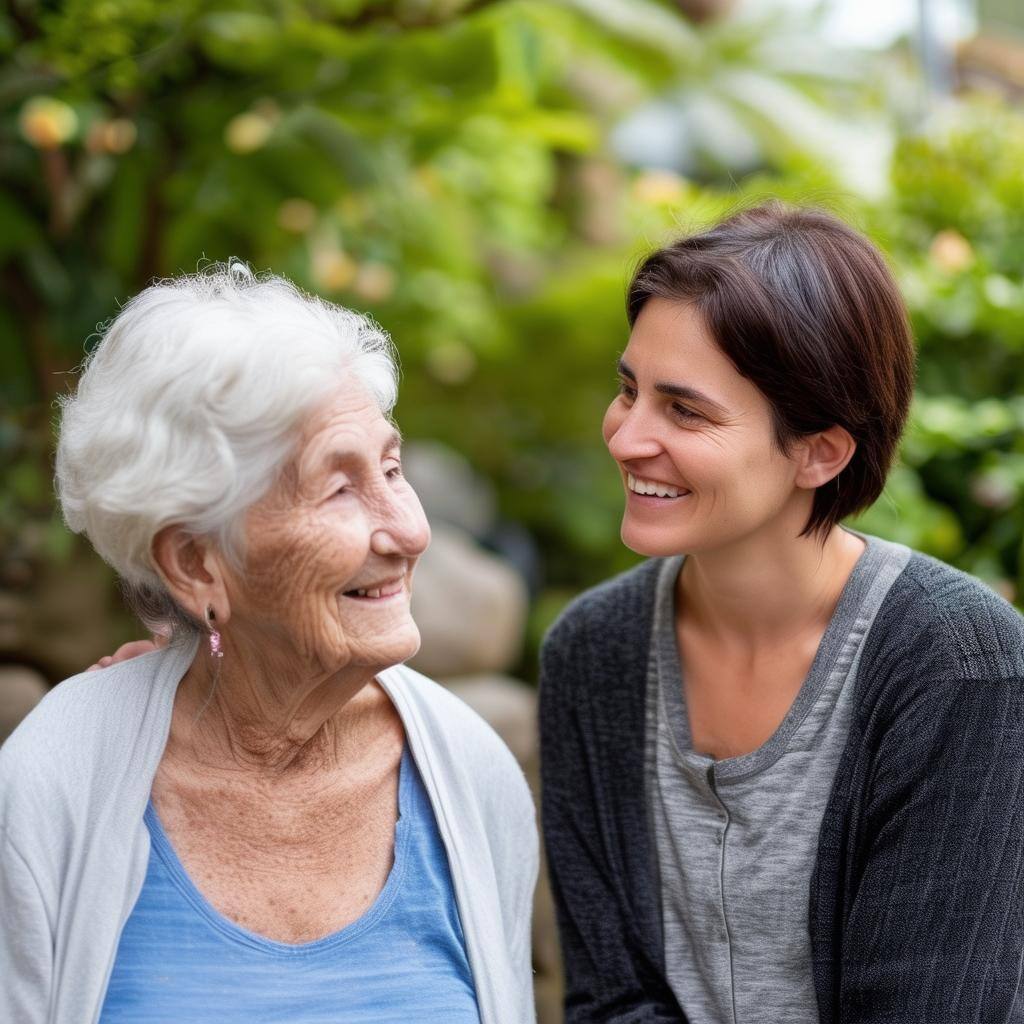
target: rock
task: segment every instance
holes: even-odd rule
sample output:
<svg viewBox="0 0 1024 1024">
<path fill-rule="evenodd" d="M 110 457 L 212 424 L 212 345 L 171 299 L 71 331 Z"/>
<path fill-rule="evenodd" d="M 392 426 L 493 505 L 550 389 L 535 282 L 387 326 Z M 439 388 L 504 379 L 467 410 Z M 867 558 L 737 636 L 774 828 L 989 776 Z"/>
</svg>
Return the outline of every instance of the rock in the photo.
<svg viewBox="0 0 1024 1024">
<path fill-rule="evenodd" d="M 440 442 L 418 441 L 406 444 L 403 450 L 403 472 L 417 493 L 431 523 L 441 522 L 461 528 L 477 538 L 483 537 L 491 528 L 495 520 L 497 503 L 493 487 L 485 478 L 476 473 L 466 458 Z"/>
<path fill-rule="evenodd" d="M 520 681 L 498 675 L 474 675 L 442 680 L 443 684 L 467 704 L 491 725 L 509 747 L 524 769 L 537 758 L 537 692 Z"/>
<path fill-rule="evenodd" d="M 39 673 L 27 667 L 15 665 L 0 666 L 0 744 L 4 741 L 20 722 L 49 690 L 45 680 Z"/>
<path fill-rule="evenodd" d="M 54 682 L 79 673 L 103 654 L 112 652 L 124 640 L 140 634 L 140 628 L 122 606 L 112 572 L 92 550 L 83 544 L 76 548 L 72 557 L 58 562 L 40 560 L 34 567 L 30 583 L 24 589 L 0 591 L 0 657 L 11 664 L 28 663 L 38 667 L 50 682 Z"/>
<path fill-rule="evenodd" d="M 416 570 L 412 601 L 412 613 L 421 633 L 422 649 L 410 662 L 412 667 L 430 676 L 444 678 L 481 673 L 503 673 L 516 663 L 520 653 L 528 609 L 528 598 L 525 583 L 517 572 L 497 557 L 481 548 L 464 532 L 447 525 L 434 523 L 432 544 L 422 557 Z"/>
</svg>

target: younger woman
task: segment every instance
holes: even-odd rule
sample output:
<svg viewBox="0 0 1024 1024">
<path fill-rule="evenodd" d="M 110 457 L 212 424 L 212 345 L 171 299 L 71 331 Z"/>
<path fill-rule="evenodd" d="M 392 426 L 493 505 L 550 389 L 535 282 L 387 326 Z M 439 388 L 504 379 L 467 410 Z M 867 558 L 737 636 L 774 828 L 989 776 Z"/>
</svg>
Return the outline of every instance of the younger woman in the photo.
<svg viewBox="0 0 1024 1024">
<path fill-rule="evenodd" d="M 550 631 L 542 658 L 543 815 L 567 974 L 566 1021 L 716 1024 L 939 1024 L 1024 1021 L 1019 985 L 1024 944 L 1024 620 L 1011 606 L 971 577 L 907 548 L 843 528 L 843 518 L 872 504 L 882 490 L 912 397 L 914 356 L 904 306 L 880 253 L 864 238 L 828 214 L 768 204 L 651 254 L 630 284 L 627 305 L 632 332 L 618 365 L 619 390 L 604 419 L 604 439 L 620 470 L 626 501 L 621 537 L 649 561 L 578 598 Z"/>
</svg>

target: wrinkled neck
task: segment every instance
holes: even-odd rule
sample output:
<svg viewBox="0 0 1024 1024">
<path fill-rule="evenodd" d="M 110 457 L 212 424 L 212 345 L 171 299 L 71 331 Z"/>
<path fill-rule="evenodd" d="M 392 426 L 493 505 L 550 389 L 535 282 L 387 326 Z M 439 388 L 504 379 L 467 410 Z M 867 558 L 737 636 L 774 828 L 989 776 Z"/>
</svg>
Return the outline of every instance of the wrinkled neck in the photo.
<svg viewBox="0 0 1024 1024">
<path fill-rule="evenodd" d="M 369 727 L 386 711 L 387 698 L 374 683 L 374 671 L 360 666 L 327 673 L 298 667 L 295 660 L 270 651 L 247 654 L 225 638 L 223 659 L 214 657 L 204 639 L 177 692 L 169 749 L 186 751 L 205 766 L 272 776 L 298 773 L 344 763 Z"/>
</svg>

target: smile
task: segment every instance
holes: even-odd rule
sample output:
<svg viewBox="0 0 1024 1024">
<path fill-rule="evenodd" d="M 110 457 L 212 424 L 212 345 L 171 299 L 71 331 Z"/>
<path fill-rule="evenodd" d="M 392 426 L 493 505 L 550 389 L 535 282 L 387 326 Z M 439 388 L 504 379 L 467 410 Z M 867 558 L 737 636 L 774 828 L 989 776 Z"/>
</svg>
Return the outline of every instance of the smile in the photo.
<svg viewBox="0 0 1024 1024">
<path fill-rule="evenodd" d="M 627 487 L 631 492 L 641 495 L 672 499 L 687 495 L 691 491 L 660 482 L 639 478 L 627 473 Z"/>
<path fill-rule="evenodd" d="M 343 592 L 344 597 L 368 600 L 379 600 L 393 597 L 404 592 L 405 587 L 404 576 L 399 578 L 378 583 L 362 588 L 356 588 Z"/>
</svg>

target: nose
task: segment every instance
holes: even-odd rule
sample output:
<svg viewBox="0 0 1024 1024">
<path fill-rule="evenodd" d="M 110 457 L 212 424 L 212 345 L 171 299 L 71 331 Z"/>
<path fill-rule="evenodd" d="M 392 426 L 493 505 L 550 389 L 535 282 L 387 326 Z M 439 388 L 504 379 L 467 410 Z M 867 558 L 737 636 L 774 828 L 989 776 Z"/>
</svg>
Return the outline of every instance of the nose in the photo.
<svg viewBox="0 0 1024 1024">
<path fill-rule="evenodd" d="M 655 418 L 646 411 L 642 403 L 638 401 L 629 409 L 620 411 L 617 417 L 609 416 L 606 426 L 605 439 L 610 453 L 616 461 L 621 462 L 655 457 L 662 452 L 663 447 L 657 433 Z"/>
<path fill-rule="evenodd" d="M 390 499 L 381 510 L 381 515 L 371 537 L 371 547 L 374 552 L 381 555 L 399 556 L 412 559 L 417 558 L 426 550 L 430 540 L 430 527 L 418 497 L 411 487 L 407 485 L 390 495 Z"/>
</svg>

